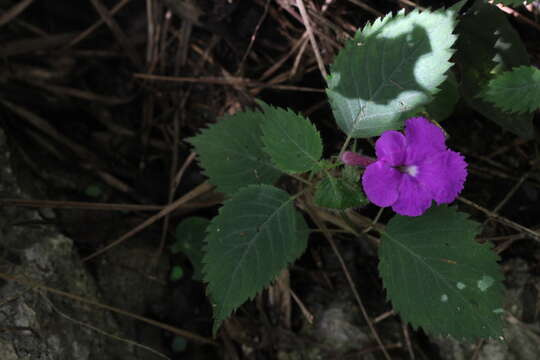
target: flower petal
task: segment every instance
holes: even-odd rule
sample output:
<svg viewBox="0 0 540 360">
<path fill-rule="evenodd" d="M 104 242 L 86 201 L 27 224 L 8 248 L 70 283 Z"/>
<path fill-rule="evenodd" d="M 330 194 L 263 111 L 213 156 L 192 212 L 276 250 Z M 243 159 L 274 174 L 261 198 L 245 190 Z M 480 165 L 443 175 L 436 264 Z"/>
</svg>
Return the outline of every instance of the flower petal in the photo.
<svg viewBox="0 0 540 360">
<path fill-rule="evenodd" d="M 417 117 L 406 120 L 405 127 L 405 135 L 408 146 L 406 160 L 406 165 L 414 164 L 424 159 L 426 156 L 446 150 L 444 131 L 437 126 L 433 124 L 428 120 L 422 117 Z"/>
<path fill-rule="evenodd" d="M 413 177 L 409 175 L 404 175 L 401 181 L 399 192 L 399 196 L 396 202 L 392 205 L 392 209 L 397 213 L 401 215 L 412 216 L 417 216 L 421 215 L 431 206 L 432 198 L 429 190 L 422 187 L 420 183 Z"/>
<path fill-rule="evenodd" d="M 375 146 L 376 152 L 377 157 L 379 161 L 381 160 L 392 166 L 399 166 L 403 165 L 405 160 L 407 147 L 407 143 L 405 138 L 403 134 L 399 132 L 391 130 L 383 133 L 376 142 Z"/>
<path fill-rule="evenodd" d="M 373 203 L 381 207 L 390 206 L 397 200 L 399 185 L 403 176 L 399 171 L 387 165 L 383 162 L 377 161 L 366 168 L 362 178 L 362 185 L 368 199 Z"/>
<path fill-rule="evenodd" d="M 443 203 L 449 203 L 453 201 L 461 191 L 467 176 L 466 163 L 463 156 L 458 153 L 451 150 L 447 150 L 428 157 L 418 165 L 418 170 L 417 179 L 425 188 L 429 189 L 433 198 L 438 204 Z"/>
</svg>

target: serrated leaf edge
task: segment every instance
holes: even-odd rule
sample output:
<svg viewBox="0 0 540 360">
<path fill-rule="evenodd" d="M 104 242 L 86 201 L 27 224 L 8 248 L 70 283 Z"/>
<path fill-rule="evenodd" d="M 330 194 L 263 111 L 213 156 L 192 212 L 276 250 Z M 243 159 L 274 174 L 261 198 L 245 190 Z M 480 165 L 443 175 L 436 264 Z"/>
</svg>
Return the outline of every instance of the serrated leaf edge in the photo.
<svg viewBox="0 0 540 360">
<path fill-rule="evenodd" d="M 314 124 L 307 118 L 297 113 L 288 107 L 284 109 L 274 106 L 267 104 L 261 101 L 258 101 L 259 107 L 260 105 L 263 110 L 267 107 L 271 108 L 275 111 L 281 110 L 296 117 L 299 117 L 308 122 L 310 126 L 313 130 L 318 136 L 322 150 L 322 139 L 318 130 Z M 280 170 L 291 174 L 294 173 L 298 173 L 297 171 L 283 167 L 276 163 L 270 151 L 266 140 L 267 134 L 264 129 L 262 122 L 261 124 L 262 140 L 264 145 L 263 150 L 269 155 L 272 162 L 276 168 Z M 304 171 L 303 172 L 311 171 L 317 169 L 320 158 L 317 159 L 313 157 L 308 153 L 303 150 L 301 146 L 294 141 L 291 141 L 300 149 L 302 149 L 302 151 L 313 163 L 311 168 Z M 292 140 L 294 139 L 288 138 Z"/>
<path fill-rule="evenodd" d="M 415 9 L 406 14 L 403 8 L 394 15 L 390 13 L 376 19 L 372 22 L 367 22 L 365 26 L 360 30 L 358 30 L 353 38 L 347 41 L 334 60 L 333 64 L 337 63 L 341 56 L 345 56 L 345 50 L 347 47 L 356 46 L 357 43 L 361 43 L 378 31 L 378 29 L 374 31 L 376 27 L 381 28 L 387 22 L 400 16 L 419 16 L 433 14 L 441 14 L 448 11 L 453 11 L 452 17 L 454 21 L 454 25 L 451 35 L 452 39 L 447 50 L 447 55 L 444 61 L 446 68 L 440 78 L 439 84 L 435 86 L 428 96 L 428 100 L 423 103 L 416 106 L 417 110 L 433 101 L 434 96 L 441 91 L 441 86 L 448 77 L 447 72 L 451 70 L 453 64 L 449 61 L 457 50 L 453 47 L 457 40 L 458 36 L 455 31 L 459 22 L 458 15 L 458 11 L 441 8 L 433 11 L 427 9 L 422 11 Z M 326 93 L 333 91 L 336 85 L 335 72 L 332 71 L 328 79 Z M 353 125 L 349 132 L 351 134 L 359 130 Z M 365 101 L 372 101 L 371 97 Z M 333 102 L 331 98 L 328 101 Z M 402 123 L 400 128 L 404 127 Z M 374 94 L 378 93 L 375 90 Z M 354 123 L 359 122 L 355 120 Z"/>
<path fill-rule="evenodd" d="M 511 106 L 515 104 L 510 104 L 510 107 L 505 107 L 499 102 L 490 97 L 493 96 L 492 86 L 503 78 L 510 76 L 514 76 L 517 72 L 540 71 L 533 66 L 525 65 L 521 65 L 500 73 L 489 80 L 485 86 L 484 91 L 481 91 L 477 96 L 477 97 L 494 105 L 498 108 L 504 112 L 511 114 L 520 114 L 531 113 L 538 109 L 540 106 L 533 106 L 532 104 L 528 104 L 527 108 L 515 107 Z M 540 99 L 539 102 L 540 105 Z"/>
<path fill-rule="evenodd" d="M 428 329 L 424 326 L 410 319 L 407 314 L 402 312 L 395 308 L 393 309 L 408 323 L 416 330 L 421 328 L 433 335 L 450 336 L 456 338 L 456 335 L 441 332 L 436 329 L 430 328 Z M 394 243 L 403 248 L 408 252 L 414 255 L 414 252 L 405 247 L 386 232 L 383 234 Z M 471 220 L 468 214 L 456 211 L 456 215 L 467 222 L 477 224 Z M 383 280 L 383 287 L 386 292 L 386 300 L 393 305 L 389 289 L 385 285 Z M 499 295 L 503 296 L 504 292 L 504 286 L 501 280 L 495 280 L 497 284 L 500 292 Z M 483 244 L 475 243 L 476 246 L 483 247 L 487 247 L 491 252 L 493 248 L 492 244 L 488 243 Z M 461 340 L 466 340 L 485 338 L 483 337 L 478 336 L 470 338 L 461 337 Z M 474 237 L 478 235 L 481 230 L 479 226 L 476 226 Z M 382 262 L 379 262 L 378 271 L 381 272 L 381 268 Z M 496 254 L 496 261 L 500 261 L 500 257 Z M 446 284 L 450 287 L 454 286 L 450 284 Z M 483 319 L 477 318 L 481 321 Z M 448 208 L 454 208 L 453 206 Z"/>
<path fill-rule="evenodd" d="M 213 130 L 213 126 L 220 125 L 220 121 L 226 121 L 233 118 L 236 114 L 232 115 L 228 115 L 220 117 L 218 122 L 209 124 L 206 128 L 201 129 L 199 133 L 191 137 L 183 140 L 192 146 L 197 150 L 197 143 L 201 144 L 200 143 L 198 138 L 205 136 Z M 207 168 L 203 166 L 201 160 L 204 156 L 197 152 L 197 159 L 202 170 L 201 173 L 207 178 L 209 183 L 217 187 L 218 191 L 221 191 L 230 196 L 232 195 L 242 188 L 242 186 L 234 191 L 230 192 L 223 189 L 223 185 L 219 184 L 214 181 L 214 177 L 209 173 Z M 275 166 L 270 157 L 269 156 L 268 161 L 264 162 L 265 166 L 272 168 L 278 172 L 283 173 L 283 171 Z M 252 110 L 241 110 L 242 115 L 246 115 L 253 114 L 261 115 L 261 112 Z M 241 155 L 246 157 L 246 154 L 241 152 L 233 151 L 233 152 Z M 250 156 L 252 160 L 259 160 L 258 158 Z M 227 137 L 233 140 L 236 138 L 233 136 L 229 136 Z M 249 184 L 252 185 L 259 185 L 257 184 Z M 266 155 L 268 154 L 263 150 Z M 262 131 L 261 136 L 262 138 Z"/>
<path fill-rule="evenodd" d="M 274 276 L 274 277 L 268 284 L 253 294 L 248 296 L 243 303 L 233 308 L 229 314 L 224 314 L 221 310 L 218 312 L 213 312 L 214 321 L 222 318 L 219 323 L 214 323 L 214 335 L 222 322 L 228 317 L 229 317 L 241 306 L 246 302 L 252 300 L 262 291 L 267 287 L 272 284 L 279 275 L 279 273 Z M 211 285 L 207 278 L 207 266 L 208 262 L 206 256 L 203 256 L 203 267 L 202 271 L 203 275 L 203 280 L 207 285 L 207 292 L 212 302 L 212 307 L 215 308 L 216 306 L 212 298 Z M 265 184 L 252 184 L 239 189 L 236 193 L 251 188 L 265 188 L 282 190 L 274 186 Z M 288 200 L 281 204 L 279 208 L 273 212 L 276 213 L 291 202 L 295 200 L 297 196 L 290 196 Z M 223 206 L 218 211 L 218 215 L 213 219 L 222 214 L 222 210 L 224 209 L 226 204 L 234 200 L 232 197 L 223 202 Z M 213 232 L 213 226 L 212 219 L 206 230 L 207 234 Z M 204 250 L 205 254 L 208 252 L 208 234 L 205 240 Z M 287 268 L 295 260 L 286 260 L 283 269 Z M 296 222 L 296 218 L 292 220 Z M 230 288 L 226 291 L 229 292 Z"/>
</svg>

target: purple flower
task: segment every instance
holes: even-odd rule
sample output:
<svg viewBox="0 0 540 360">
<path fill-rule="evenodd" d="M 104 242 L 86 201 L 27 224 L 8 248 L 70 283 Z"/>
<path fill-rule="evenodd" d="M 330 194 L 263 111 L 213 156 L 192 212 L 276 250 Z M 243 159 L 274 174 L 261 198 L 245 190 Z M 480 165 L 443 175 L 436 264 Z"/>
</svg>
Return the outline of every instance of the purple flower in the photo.
<svg viewBox="0 0 540 360">
<path fill-rule="evenodd" d="M 404 135 L 397 131 L 385 131 L 375 143 L 377 160 L 367 166 L 362 178 L 363 188 L 369 200 L 373 203 L 381 207 L 391 206 L 396 213 L 409 216 L 418 216 L 422 214 L 430 207 L 433 199 L 439 204 L 452 202 L 462 190 L 467 175 L 465 159 L 458 153 L 446 148 L 444 132 L 425 118 L 419 117 L 408 119 L 405 123 Z"/>
</svg>

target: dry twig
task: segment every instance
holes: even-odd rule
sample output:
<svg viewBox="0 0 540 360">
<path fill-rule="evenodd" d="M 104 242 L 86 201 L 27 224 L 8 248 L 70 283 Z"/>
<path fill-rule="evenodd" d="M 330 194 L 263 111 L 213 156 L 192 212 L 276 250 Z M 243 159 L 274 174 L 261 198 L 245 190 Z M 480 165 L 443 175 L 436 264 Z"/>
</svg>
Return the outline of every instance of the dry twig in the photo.
<svg viewBox="0 0 540 360">
<path fill-rule="evenodd" d="M 328 78 L 328 74 L 325 68 L 324 63 L 320 54 L 319 48 L 316 41 L 310 21 L 309 17 L 305 8 L 303 0 L 297 0 L 296 2 L 298 7 L 307 32 L 309 37 L 312 48 L 316 58 L 319 69 L 324 81 Z"/>
<path fill-rule="evenodd" d="M 173 211 L 180 206 L 197 197 L 213 189 L 213 186 L 206 182 L 201 184 L 180 198 L 163 208 L 160 212 L 144 221 L 144 222 L 104 247 L 90 255 L 82 259 L 84 263 L 102 254 L 126 240 Z"/>
<path fill-rule="evenodd" d="M 516 10 L 502 4 L 497 4 L 494 6 L 496 6 L 502 11 L 514 17 L 518 20 L 540 31 L 540 25 L 532 20 L 523 15 L 522 15 L 517 11 Z M 493 4 L 495 2 L 493 1 L 488 1 Z"/>
<path fill-rule="evenodd" d="M 136 73 L 133 76 L 140 79 L 157 81 L 174 82 L 183 83 L 181 82 L 192 83 L 203 83 L 234 86 L 241 86 L 257 88 L 268 88 L 291 91 L 312 92 L 324 93 L 324 89 L 287 85 L 283 85 L 266 83 L 262 83 L 243 78 L 235 77 L 231 76 L 226 78 L 216 77 L 200 77 L 196 78 L 192 77 L 183 77 L 161 76 L 157 75 Z"/>
<path fill-rule="evenodd" d="M 128 37 L 116 22 L 113 17 L 110 11 L 102 4 L 101 0 L 90 0 L 94 6 L 96 10 L 110 29 L 122 47 L 123 47 L 131 61 L 139 68 L 143 68 L 143 63 L 140 58 Z"/>
<path fill-rule="evenodd" d="M 68 315 L 60 310 L 42 293 L 42 298 L 46 301 L 49 306 L 61 316 L 67 320 L 74 323 L 92 330 L 100 334 L 118 341 L 143 349 L 152 353 L 162 358 L 170 360 L 166 355 L 150 347 L 129 339 L 121 337 L 115 334 L 109 333 L 95 326 L 85 322 L 76 319 Z"/>
<path fill-rule="evenodd" d="M 89 36 L 103 24 L 105 23 L 104 19 L 102 18 L 89 27 L 65 45 L 64 50 L 75 45 L 82 41 Z M 111 16 L 115 15 L 118 12 L 126 5 L 132 0 L 122 0 L 112 8 L 109 12 Z"/>
<path fill-rule="evenodd" d="M 540 241 L 540 233 L 517 223 L 497 214 L 496 214 L 489 210 L 469 200 L 462 197 L 458 197 L 458 200 L 480 211 L 489 217 L 498 222 L 502 224 L 513 228 L 525 234 L 529 237 L 537 241 Z"/>
<path fill-rule="evenodd" d="M 8 10 L 4 13 L 0 15 L 0 27 L 7 24 L 8 23 L 14 19 L 21 13 L 30 5 L 32 4 L 34 0 L 22 0 L 17 4 L 13 6 Z"/>
<path fill-rule="evenodd" d="M 384 355 L 387 360 L 391 360 L 390 356 L 387 351 L 385 346 L 382 342 L 380 337 L 375 328 L 372 321 L 369 316 L 365 308 L 354 283 L 346 265 L 330 233 L 326 231 L 326 226 L 323 221 L 320 220 L 314 211 L 307 211 L 313 220 L 319 228 L 323 229 L 323 233 L 325 237 L 329 243 L 340 264 L 345 275 L 348 283 L 352 291 L 357 303 L 371 332 L 378 344 L 380 349 Z"/>
</svg>

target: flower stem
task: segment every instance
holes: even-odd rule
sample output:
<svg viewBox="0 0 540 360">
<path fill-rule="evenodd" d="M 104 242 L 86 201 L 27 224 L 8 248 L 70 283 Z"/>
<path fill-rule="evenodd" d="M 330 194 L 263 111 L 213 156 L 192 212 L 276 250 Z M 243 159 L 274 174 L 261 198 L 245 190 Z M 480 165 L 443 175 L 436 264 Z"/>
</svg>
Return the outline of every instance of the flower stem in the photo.
<svg viewBox="0 0 540 360">
<path fill-rule="evenodd" d="M 350 142 L 352 138 L 350 135 L 346 138 L 346 139 L 339 153 L 338 158 L 341 158 L 341 156 L 346 149 Z"/>
<path fill-rule="evenodd" d="M 384 210 L 384 207 L 381 207 L 375 217 L 371 224 L 366 229 L 362 231 L 362 233 L 366 233 L 373 229 L 375 224 L 377 224 L 377 223 L 381 216 Z M 375 229 L 377 232 L 378 230 Z"/>
</svg>

